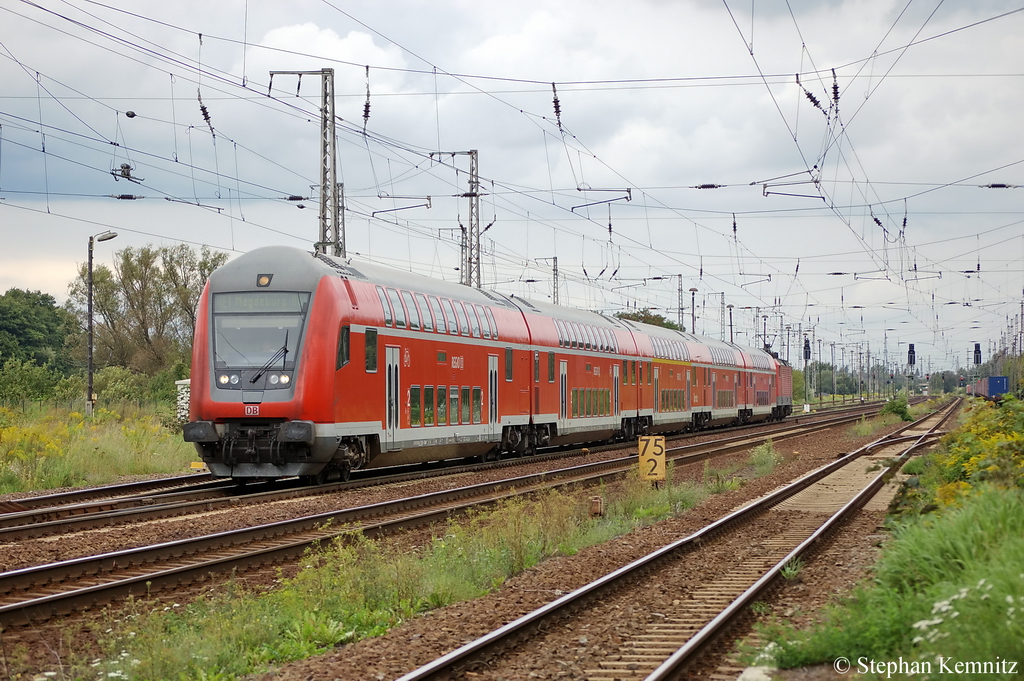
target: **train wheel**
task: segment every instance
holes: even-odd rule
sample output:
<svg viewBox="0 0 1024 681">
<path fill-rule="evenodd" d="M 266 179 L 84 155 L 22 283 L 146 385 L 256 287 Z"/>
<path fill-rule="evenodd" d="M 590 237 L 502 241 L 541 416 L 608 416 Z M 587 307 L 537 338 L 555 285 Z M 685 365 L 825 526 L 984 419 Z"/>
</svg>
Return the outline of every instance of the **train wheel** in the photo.
<svg viewBox="0 0 1024 681">
<path fill-rule="evenodd" d="M 303 484 L 309 486 L 313 486 L 325 484 L 328 478 L 328 472 L 326 467 L 316 474 L 300 476 L 300 479 Z"/>
</svg>

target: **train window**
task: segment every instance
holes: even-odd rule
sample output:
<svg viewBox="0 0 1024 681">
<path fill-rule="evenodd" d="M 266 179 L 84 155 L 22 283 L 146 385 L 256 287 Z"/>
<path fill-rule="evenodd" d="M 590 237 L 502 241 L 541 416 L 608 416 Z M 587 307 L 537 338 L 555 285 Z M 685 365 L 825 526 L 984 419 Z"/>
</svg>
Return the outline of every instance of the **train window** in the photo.
<svg viewBox="0 0 1024 681">
<path fill-rule="evenodd" d="M 436 327 L 437 331 L 442 333 L 446 332 L 445 321 L 444 315 L 442 311 L 440 301 L 434 296 L 429 296 L 429 305 L 436 323 Z"/>
<path fill-rule="evenodd" d="M 587 349 L 587 340 L 583 330 L 582 325 L 575 323 L 571 323 L 578 341 L 577 349 Z"/>
<path fill-rule="evenodd" d="M 463 424 L 467 424 L 471 423 L 470 416 L 471 405 L 470 402 L 470 388 L 467 386 L 463 386 L 461 390 L 461 398 L 462 402 L 461 407 L 461 421 Z"/>
<path fill-rule="evenodd" d="M 432 426 L 434 423 L 434 403 L 434 386 L 425 386 L 423 396 L 423 422 L 425 426 Z"/>
<path fill-rule="evenodd" d="M 477 304 L 476 308 L 480 323 L 482 334 L 484 338 L 491 338 L 491 332 L 489 322 L 485 314 L 485 308 Z"/>
<path fill-rule="evenodd" d="M 622 362 L 622 385 L 628 385 L 628 361 L 624 359 Z"/>
<path fill-rule="evenodd" d="M 346 324 L 341 327 L 339 332 L 338 347 L 336 365 L 336 370 L 341 368 L 349 363 L 350 359 L 350 326 Z"/>
<path fill-rule="evenodd" d="M 423 331 L 434 331 L 434 324 L 426 298 L 423 294 L 416 293 L 415 296 L 418 310 L 421 320 Z"/>
<path fill-rule="evenodd" d="M 534 382 L 539 384 L 540 376 L 540 355 L 539 351 L 534 351 Z"/>
<path fill-rule="evenodd" d="M 450 422 L 453 426 L 459 423 L 459 403 L 458 386 L 451 386 L 449 390 L 449 414 Z"/>
<path fill-rule="evenodd" d="M 574 349 L 578 347 L 578 339 L 576 335 L 576 330 L 574 325 L 570 322 L 565 322 L 565 325 L 568 332 L 568 346 Z"/>
<path fill-rule="evenodd" d="M 367 328 L 365 332 L 365 368 L 367 372 L 376 372 L 378 364 L 378 334 L 377 329 Z"/>
<path fill-rule="evenodd" d="M 447 386 L 439 386 L 437 389 L 437 426 L 447 425 Z"/>
<path fill-rule="evenodd" d="M 555 352 L 548 352 L 548 382 L 552 384 L 555 380 Z"/>
<path fill-rule="evenodd" d="M 565 345 L 563 328 L 561 320 L 555 319 L 554 322 L 558 339 L 559 347 L 564 347 Z"/>
<path fill-rule="evenodd" d="M 410 426 L 417 427 L 421 425 L 421 399 L 422 395 L 420 386 L 411 386 L 410 389 L 409 403 L 410 407 Z"/>
<path fill-rule="evenodd" d="M 492 338 L 496 340 L 499 338 L 499 331 L 495 319 L 492 314 L 490 308 L 484 308 L 485 314 L 489 322 L 490 326 L 492 330 Z"/>
<path fill-rule="evenodd" d="M 510 347 L 505 349 L 505 377 L 506 381 L 513 381 L 513 351 Z"/>
<path fill-rule="evenodd" d="M 377 286 L 376 289 L 382 305 L 385 325 L 390 326 L 393 324 L 393 318 L 391 306 L 382 287 Z"/>
<path fill-rule="evenodd" d="M 650 385 L 652 384 L 652 373 L 653 375 L 652 367 L 652 363 L 647 361 L 647 384 Z"/>
<path fill-rule="evenodd" d="M 472 392 L 472 417 L 473 423 L 482 423 L 482 391 L 481 387 L 473 387 Z"/>
<path fill-rule="evenodd" d="M 392 304 L 395 317 L 395 326 L 398 328 L 406 328 L 406 318 L 404 309 L 401 302 L 400 296 L 397 290 L 393 289 L 387 289 L 388 296 Z"/>
<path fill-rule="evenodd" d="M 459 323 L 461 335 L 465 336 L 469 336 L 470 334 L 468 319 L 463 305 L 460 301 L 452 301 Z"/>
<path fill-rule="evenodd" d="M 575 418 L 579 416 L 579 389 L 573 387 L 571 395 L 571 409 L 572 417 Z"/>
<path fill-rule="evenodd" d="M 420 318 L 412 294 L 406 291 L 402 291 L 401 295 L 408 313 L 409 328 L 415 330 L 420 330 Z"/>
<path fill-rule="evenodd" d="M 607 352 L 609 349 L 609 345 L 607 341 L 607 330 L 600 327 L 596 327 L 595 330 L 597 334 L 598 338 L 600 342 L 600 350 Z"/>
<path fill-rule="evenodd" d="M 632 385 L 636 385 L 637 371 L 637 363 L 634 359 L 631 363 L 631 378 L 630 382 Z"/>
<path fill-rule="evenodd" d="M 606 389 L 602 391 L 602 406 L 604 415 L 610 415 L 610 392 Z"/>
<path fill-rule="evenodd" d="M 447 299 L 442 299 L 445 314 L 447 321 L 448 332 L 451 334 L 458 335 L 458 323 L 451 301 Z"/>
<path fill-rule="evenodd" d="M 643 386 L 644 380 L 644 362 L 641 361 L 639 367 L 639 384 Z"/>
<path fill-rule="evenodd" d="M 475 309 L 473 304 L 468 303 L 464 304 L 468 313 L 472 336 L 477 338 L 481 337 L 481 326 Z"/>
<path fill-rule="evenodd" d="M 586 350 L 596 349 L 594 346 L 594 340 L 591 331 L 590 327 L 586 325 L 581 325 L 581 333 L 583 337 L 584 345 Z"/>
</svg>

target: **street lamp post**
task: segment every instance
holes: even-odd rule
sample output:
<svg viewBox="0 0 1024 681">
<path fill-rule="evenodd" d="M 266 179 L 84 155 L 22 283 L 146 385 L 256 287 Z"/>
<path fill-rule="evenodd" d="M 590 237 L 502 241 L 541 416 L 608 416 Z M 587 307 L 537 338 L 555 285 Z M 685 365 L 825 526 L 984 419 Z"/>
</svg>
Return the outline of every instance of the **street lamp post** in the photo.
<svg viewBox="0 0 1024 681">
<path fill-rule="evenodd" d="M 93 263 L 94 241 L 106 241 L 117 237 L 117 232 L 107 231 L 100 234 L 90 236 L 88 246 L 87 301 L 88 348 L 87 375 L 86 415 L 91 417 L 94 411 L 95 397 L 94 393 L 93 378 L 94 362 L 93 364 L 94 344 L 93 299 Z"/>
</svg>

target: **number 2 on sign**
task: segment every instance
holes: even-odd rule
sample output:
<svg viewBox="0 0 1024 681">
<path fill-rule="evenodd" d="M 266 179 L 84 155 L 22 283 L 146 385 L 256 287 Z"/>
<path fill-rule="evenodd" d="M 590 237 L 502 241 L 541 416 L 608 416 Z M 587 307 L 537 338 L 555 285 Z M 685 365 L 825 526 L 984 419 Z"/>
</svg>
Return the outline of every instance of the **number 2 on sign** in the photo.
<svg viewBox="0 0 1024 681">
<path fill-rule="evenodd" d="M 666 479 L 666 469 L 665 440 L 664 436 L 641 436 L 638 442 L 638 459 L 641 478 L 645 480 L 661 481 Z"/>
</svg>

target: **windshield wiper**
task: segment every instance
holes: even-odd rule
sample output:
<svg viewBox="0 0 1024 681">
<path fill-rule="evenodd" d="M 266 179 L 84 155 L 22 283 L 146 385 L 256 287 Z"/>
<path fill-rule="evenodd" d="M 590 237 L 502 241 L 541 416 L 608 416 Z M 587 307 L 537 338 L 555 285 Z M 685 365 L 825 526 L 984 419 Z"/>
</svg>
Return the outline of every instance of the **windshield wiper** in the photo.
<svg viewBox="0 0 1024 681">
<path fill-rule="evenodd" d="M 260 379 L 271 367 L 279 358 L 282 362 L 282 369 L 286 368 L 285 367 L 286 356 L 288 352 L 288 337 L 289 331 L 287 328 L 283 346 L 277 350 L 277 351 L 250 380 L 250 383 L 254 383 Z"/>
</svg>

